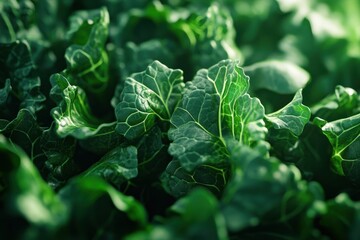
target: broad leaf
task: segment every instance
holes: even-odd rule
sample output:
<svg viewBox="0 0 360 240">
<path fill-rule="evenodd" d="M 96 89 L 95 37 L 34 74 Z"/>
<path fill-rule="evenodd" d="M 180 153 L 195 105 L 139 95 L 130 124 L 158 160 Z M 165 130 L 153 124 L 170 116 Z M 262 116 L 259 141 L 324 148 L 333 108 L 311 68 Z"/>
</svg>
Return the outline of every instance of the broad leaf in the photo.
<svg viewBox="0 0 360 240">
<path fill-rule="evenodd" d="M 311 113 L 309 108 L 302 104 L 302 94 L 300 89 L 296 93 L 292 101 L 281 109 L 275 112 L 266 115 L 265 119 L 268 127 L 278 129 L 285 129 L 289 131 L 296 136 L 299 136 L 302 132 L 306 123 L 309 121 Z"/>
<path fill-rule="evenodd" d="M 143 135 L 136 145 L 138 157 L 138 165 L 139 175 L 136 180 L 142 182 L 148 183 L 150 179 L 153 181 L 157 180 L 159 176 L 164 170 L 167 164 L 170 157 L 167 151 L 167 146 L 166 142 L 162 138 L 162 133 L 160 128 L 155 126 L 148 132 Z"/>
<path fill-rule="evenodd" d="M 171 142 L 169 152 L 174 158 L 167 168 L 162 178 L 163 184 L 166 190 L 175 196 L 180 196 L 198 185 L 206 186 L 216 194 L 220 194 L 229 176 L 228 163 L 229 154 L 223 137 L 230 137 L 242 144 L 262 148 L 262 143 L 267 132 L 263 119 L 265 115 L 263 107 L 258 99 L 250 97 L 247 93 L 249 86 L 248 78 L 239 66 L 239 62 L 230 60 L 220 62 L 207 70 L 203 69 L 198 72 L 193 81 L 187 83 L 182 101 L 176 109 L 171 119 L 173 127 L 168 134 Z M 265 155 L 267 151 L 265 146 L 265 151 L 261 150 Z"/>
<path fill-rule="evenodd" d="M 338 174 L 347 176 L 351 180 L 357 183 L 360 183 L 359 173 L 360 165 L 360 153 L 358 149 L 360 145 L 360 114 L 359 114 L 346 118 L 330 122 L 317 118 L 313 122 L 320 127 L 321 127 L 323 134 L 327 137 L 333 148 L 331 160 L 332 166 L 333 168 Z"/>
<path fill-rule="evenodd" d="M 265 119 L 266 125 L 269 130 L 269 135 L 268 133 L 267 139 L 272 146 L 272 153 L 284 161 L 295 162 L 299 160 L 303 155 L 301 147 L 299 143 L 299 137 L 310 118 L 311 113 L 309 108 L 302 104 L 302 97 L 301 90 L 296 92 L 296 93 L 292 101 L 285 106 L 281 109 L 275 112 L 266 115 Z"/>
<path fill-rule="evenodd" d="M 54 123 L 48 129 L 44 130 L 39 141 L 42 151 L 45 157 L 41 173 L 48 182 L 48 183 L 54 190 L 61 186 L 61 184 L 79 172 L 79 167 L 75 161 L 75 152 L 77 145 L 76 139 L 69 137 L 62 138 L 57 135 L 56 131 L 56 127 Z"/>
<path fill-rule="evenodd" d="M 230 135 L 241 143 L 248 145 L 255 145 L 264 138 L 267 131 L 264 125 L 264 109 L 259 100 L 251 97 L 246 93 L 249 87 L 249 79 L 238 65 L 237 61 L 228 60 L 220 62 L 207 70 L 200 70 L 195 77 L 193 81 L 187 83 L 182 101 L 175 111 L 171 118 L 171 122 L 175 127 L 169 131 L 169 138 L 173 141 L 169 148 L 170 154 L 180 161 L 181 165 L 188 170 L 194 169 L 197 165 L 205 163 L 217 163 L 226 160 L 226 152 L 223 139 L 223 135 Z"/>
<path fill-rule="evenodd" d="M 205 187 L 215 195 L 220 196 L 222 192 L 228 181 L 230 175 L 229 164 L 223 162 L 216 164 L 206 164 L 200 165 L 193 169 L 194 170 L 189 171 L 182 166 L 178 160 L 172 160 L 168 165 L 165 170 L 161 177 L 162 184 L 165 190 L 173 196 L 179 198 L 185 195 L 193 189 L 200 186 Z"/>
<path fill-rule="evenodd" d="M 155 61 L 147 67 L 147 69 L 143 72 L 134 74 L 126 80 L 124 88 L 120 98 L 120 102 L 116 107 L 117 126 L 116 129 L 119 133 L 130 139 L 134 139 L 142 135 L 155 125 L 155 120 L 169 121 L 174 109 L 181 97 L 181 93 L 183 88 L 183 84 L 182 71 L 170 69 L 164 65 L 157 61 Z"/>
<path fill-rule="evenodd" d="M 244 68 L 246 74 L 250 75 L 251 81 L 251 90 L 265 89 L 281 94 L 292 94 L 296 92 L 300 89 L 304 88 L 310 79 L 309 73 L 303 69 L 289 62 L 272 60 L 270 61 L 259 62 Z"/>
<path fill-rule="evenodd" d="M 0 133 L 5 135 L 9 140 L 12 143 L 21 147 L 26 153 L 32 161 L 37 161 L 35 160 L 43 154 L 40 148 L 40 139 L 43 133 L 43 129 L 37 123 L 33 113 L 29 109 L 24 108 L 19 111 L 15 119 L 11 121 L 2 121 L 0 124 Z"/>
</svg>

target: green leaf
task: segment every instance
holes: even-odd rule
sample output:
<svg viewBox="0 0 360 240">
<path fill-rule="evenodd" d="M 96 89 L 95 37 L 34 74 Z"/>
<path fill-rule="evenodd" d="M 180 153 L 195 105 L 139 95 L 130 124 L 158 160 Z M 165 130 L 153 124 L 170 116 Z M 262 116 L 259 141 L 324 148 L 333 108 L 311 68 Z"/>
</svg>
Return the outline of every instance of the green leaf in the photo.
<svg viewBox="0 0 360 240">
<path fill-rule="evenodd" d="M 0 154 L 1 158 L 0 169 L 0 177 L 1 183 L 5 183 L 4 194 L 1 198 L 1 201 L 4 206 L 1 210 L 1 215 L 2 223 L 7 227 L 6 231 L 7 237 L 21 236 L 24 238 L 31 236 L 35 238 L 41 236 L 49 238 L 54 237 L 56 228 L 63 226 L 68 217 L 68 212 L 66 207 L 60 200 L 46 183 L 42 179 L 36 168 L 24 152 L 16 146 L 7 142 L 4 137 L 0 135 Z M 26 221 L 27 225 L 20 224 L 21 220 Z M 14 223 L 17 226 L 14 230 Z"/>
<path fill-rule="evenodd" d="M 82 174 L 83 177 L 90 176 L 97 176 L 101 177 L 109 183 L 111 183 L 113 186 L 120 187 L 122 183 L 136 177 L 138 173 L 137 164 L 138 166 L 137 153 L 137 149 L 132 146 L 127 147 L 118 147 L 112 150 L 102 157 L 98 162 L 93 165 Z"/>
<path fill-rule="evenodd" d="M 187 83 L 182 100 L 172 116 L 171 121 L 173 128 L 169 130 L 168 135 L 172 142 L 169 147 L 169 152 L 174 158 L 167 168 L 162 178 L 165 189 L 175 196 L 180 196 L 197 185 L 207 186 L 214 194 L 220 194 L 228 179 L 228 160 L 229 156 L 223 136 L 229 136 L 242 144 L 260 148 L 267 132 L 263 119 L 265 115 L 263 107 L 258 99 L 250 97 L 247 93 L 249 86 L 249 80 L 240 67 L 238 61 L 230 60 L 224 60 L 206 70 L 200 70 L 191 82 Z"/>
<path fill-rule="evenodd" d="M 79 172 L 79 167 L 75 161 L 75 152 L 77 145 L 76 139 L 69 137 L 62 138 L 57 135 L 56 131 L 56 127 L 53 122 L 49 129 L 44 130 L 39 141 L 40 143 L 41 149 L 45 157 L 42 170 L 42 174 L 46 179 L 48 183 L 53 189 L 57 189 L 62 183 Z"/>
<path fill-rule="evenodd" d="M 174 221 L 178 217 L 177 224 L 174 223 L 176 232 L 174 232 L 177 236 L 182 235 L 184 239 L 196 238 L 207 239 L 228 239 L 224 218 L 219 211 L 219 205 L 217 199 L 208 191 L 202 188 L 197 188 L 189 193 L 186 197 L 180 199 L 169 208 L 170 212 L 175 214 Z M 186 229 L 185 232 L 181 229 Z"/>
<path fill-rule="evenodd" d="M 326 229 L 327 234 L 330 238 L 335 239 L 349 239 L 351 229 L 353 229 L 356 224 L 356 218 L 359 213 L 360 207 L 359 203 L 356 201 L 352 201 L 349 196 L 343 193 L 326 202 L 326 206 L 327 208 L 325 212 L 319 216 L 319 223 L 322 229 Z"/>
<path fill-rule="evenodd" d="M 358 172 L 359 171 L 360 155 L 359 149 L 360 143 L 360 114 L 345 118 L 330 122 L 316 118 L 313 122 L 322 129 L 323 134 L 327 137 L 333 148 L 331 160 L 332 166 L 336 173 L 347 176 L 350 179 L 358 183 L 360 180 Z"/>
<path fill-rule="evenodd" d="M 35 66 L 32 60 L 30 45 L 25 41 L 17 41 L 9 44 L 0 44 L 0 81 L 4 83 L 4 88 L 1 89 L 0 94 L 1 102 L 5 108 L 0 110 L 2 114 L 2 118 L 6 116 L 13 117 L 13 112 L 15 112 L 21 108 L 27 108 L 33 113 L 35 113 L 43 108 L 43 101 L 45 100 L 45 96 L 40 91 L 40 80 L 36 72 Z"/>
<path fill-rule="evenodd" d="M 244 68 L 246 74 L 250 75 L 251 81 L 251 90 L 265 89 L 281 94 L 292 94 L 296 92 L 300 89 L 304 88 L 310 79 L 309 73 L 303 69 L 287 61 L 282 61 L 271 60 L 267 61 L 259 62 Z"/>
<path fill-rule="evenodd" d="M 34 29 L 30 35 L 29 32 L 31 31 L 28 31 L 31 25 L 35 14 L 35 10 L 34 3 L 30 0 L 24 0 L 20 1 L 16 0 L 10 0 L 8 1 L 4 1 L 0 3 L 0 32 L 2 33 L 0 37 L 0 43 L 8 43 L 13 42 L 18 39 L 26 37 L 27 38 L 31 38 L 34 34 Z M 36 33 L 37 36 L 40 33 Z"/>
<path fill-rule="evenodd" d="M 63 100 L 60 102 L 59 106 L 52 109 L 51 113 L 56 123 L 56 131 L 59 136 L 65 137 L 70 135 L 78 139 L 83 139 L 94 136 L 104 131 L 108 132 L 115 128 L 115 123 L 101 123 L 101 121 L 94 117 L 89 106 L 85 92 L 80 87 L 70 84 L 67 78 L 60 74 L 54 74 L 51 79 L 53 85 L 58 87 L 58 89 L 62 90 L 62 96 Z"/>
<path fill-rule="evenodd" d="M 227 155 L 224 146 L 223 136 L 229 134 L 240 143 L 250 145 L 256 145 L 257 141 L 264 139 L 267 131 L 264 125 L 263 118 L 265 114 L 264 109 L 259 100 L 251 97 L 246 93 L 249 86 L 248 78 L 239 66 L 239 62 L 231 60 L 224 60 L 213 66 L 207 70 L 200 70 L 195 77 L 193 81 L 187 83 L 182 101 L 175 111 L 171 118 L 171 122 L 175 127 L 169 131 L 169 138 L 174 142 L 170 144 L 169 153 L 179 160 L 182 166 L 189 170 L 202 163 L 215 163 L 224 161 Z"/>
<path fill-rule="evenodd" d="M 33 113 L 29 110 L 25 108 L 19 110 L 17 117 L 11 121 L 3 121 L 0 125 L 0 133 L 5 135 L 11 143 L 20 146 L 24 150 L 31 160 L 36 162 L 36 159 L 42 155 L 40 147 L 41 143 L 40 144 L 40 139 L 43 133 L 43 129 L 39 126 L 35 118 Z"/>
<path fill-rule="evenodd" d="M 154 181 L 158 180 L 160 173 L 162 173 L 166 167 L 168 163 L 169 156 L 167 150 L 168 146 L 162 138 L 162 133 L 159 127 L 156 126 L 148 132 L 143 135 L 136 145 L 138 153 L 138 165 L 139 175 L 136 180 L 142 182 L 149 183 L 150 181 Z"/>
<path fill-rule="evenodd" d="M 70 217 L 69 226 L 77 232 L 68 232 L 72 237 L 95 238 L 110 238 L 123 236 L 133 231 L 138 230 L 144 227 L 147 221 L 146 212 L 142 205 L 131 196 L 127 196 L 117 190 L 100 178 L 90 177 L 76 178 L 59 191 L 59 196 L 67 206 L 71 214 Z"/>
<path fill-rule="evenodd" d="M 310 109 L 306 106 L 302 104 L 302 93 L 300 88 L 296 93 L 292 101 L 281 109 L 275 112 L 266 115 L 265 119 L 267 124 L 268 124 L 268 128 L 285 129 L 289 131 L 296 136 L 299 136 L 302 132 L 304 128 L 305 124 L 307 124 L 310 118 L 311 114 Z"/>
<path fill-rule="evenodd" d="M 108 36 L 109 15 L 105 7 L 98 10 L 86 11 L 80 11 L 73 15 L 70 20 L 71 24 L 70 29 L 68 33 L 68 37 L 73 44 L 66 49 L 65 57 L 67 64 L 66 75 L 71 75 L 75 81 L 70 83 L 78 85 L 87 91 L 97 94 L 103 92 L 107 89 L 108 75 L 108 57 L 104 47 Z"/>
<path fill-rule="evenodd" d="M 190 171 L 186 169 L 182 166 L 178 160 L 172 160 L 168 165 L 165 170 L 161 177 L 162 185 L 164 189 L 174 197 L 179 198 L 185 195 L 193 189 L 200 186 L 205 187 L 210 191 L 217 196 L 221 195 L 222 191 L 227 184 L 230 173 L 229 167 L 228 163 L 221 162 L 217 164 L 206 164 L 200 165 L 196 167 Z"/>
<path fill-rule="evenodd" d="M 338 85 L 335 89 L 335 93 L 328 96 L 323 99 L 315 104 L 315 105 L 311 107 L 311 111 L 314 116 L 324 119 L 328 121 L 332 121 L 337 119 L 349 117 L 354 114 L 358 113 L 358 109 L 360 105 L 359 96 L 357 92 L 353 88 L 348 88 Z"/>
<path fill-rule="evenodd" d="M 240 62 L 243 62 L 243 57 L 235 42 L 235 32 L 233 20 L 228 10 L 217 3 L 212 3 L 205 12 L 199 11 L 198 9 L 191 15 L 183 25 L 182 29 L 188 37 L 193 46 L 191 49 L 192 50 L 191 59 L 195 70 L 209 67 L 224 59 L 236 59 Z"/>
<path fill-rule="evenodd" d="M 228 240 L 228 235 L 224 219 L 219 211 L 217 199 L 209 192 L 202 188 L 197 188 L 189 193 L 188 195 L 174 203 L 169 209 L 169 216 L 160 223 L 153 226 L 144 231 L 135 233 L 127 238 L 127 240 L 144 239 L 154 240 L 159 239 L 172 239 L 176 240 L 185 239 L 200 239 L 223 240 Z"/>
<path fill-rule="evenodd" d="M 278 157 L 284 161 L 291 162 L 297 162 L 303 155 L 302 147 L 299 142 L 299 137 L 310 118 L 311 114 L 310 109 L 306 106 L 302 104 L 302 93 L 300 88 L 296 93 L 292 101 L 278 111 L 271 113 L 266 115 L 265 119 L 266 125 L 269 130 L 267 138 L 272 147 L 272 152 L 274 156 Z"/>
<path fill-rule="evenodd" d="M 253 227 L 261 224 L 269 224 L 277 222 L 285 222 L 307 211 L 313 204 L 314 200 L 318 198 L 318 193 L 311 191 L 305 183 L 300 181 L 301 176 L 299 170 L 293 166 L 286 166 L 278 160 L 274 158 L 265 158 L 252 149 L 234 142 L 229 142 L 228 145 L 231 156 L 233 171 L 232 177 L 225 189 L 222 199 L 222 209 L 229 230 L 233 232 L 242 230 L 249 227 Z"/>
<path fill-rule="evenodd" d="M 155 125 L 155 120 L 169 121 L 174 109 L 181 97 L 181 93 L 183 88 L 183 84 L 182 71 L 170 69 L 164 65 L 157 61 L 155 61 L 147 67 L 147 69 L 143 72 L 134 74 L 126 80 L 124 88 L 120 98 L 120 102 L 116 107 L 117 126 L 116 130 L 127 138 L 130 139 L 134 139 L 142 135 Z"/>
<path fill-rule="evenodd" d="M 3 88 L 0 89 L 0 106 L 4 106 L 7 100 L 9 93 L 11 92 L 10 79 L 6 79 L 4 84 Z"/>
</svg>

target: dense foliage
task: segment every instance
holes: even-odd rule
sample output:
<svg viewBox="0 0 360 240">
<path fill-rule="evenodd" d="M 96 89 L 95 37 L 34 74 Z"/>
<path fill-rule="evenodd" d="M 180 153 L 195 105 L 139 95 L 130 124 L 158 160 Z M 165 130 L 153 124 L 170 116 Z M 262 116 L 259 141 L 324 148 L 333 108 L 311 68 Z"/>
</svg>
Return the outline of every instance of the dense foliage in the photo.
<svg viewBox="0 0 360 240">
<path fill-rule="evenodd" d="M 0 0 L 0 235 L 10 239 L 176 239 L 360 239 L 360 67 L 360 3 L 356 0 L 332 1 L 242 0 L 202 1 L 158 0 L 102 0 L 96 1 L 74 0 Z"/>
</svg>

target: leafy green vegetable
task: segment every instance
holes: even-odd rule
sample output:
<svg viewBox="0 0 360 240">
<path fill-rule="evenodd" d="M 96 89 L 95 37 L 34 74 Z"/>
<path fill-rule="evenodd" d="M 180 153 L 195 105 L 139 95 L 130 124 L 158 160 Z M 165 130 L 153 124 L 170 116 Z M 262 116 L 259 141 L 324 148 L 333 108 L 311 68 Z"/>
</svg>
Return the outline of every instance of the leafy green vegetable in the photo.
<svg viewBox="0 0 360 240">
<path fill-rule="evenodd" d="M 310 77 L 308 73 L 304 70 L 295 65 L 288 62 L 274 61 L 267 61 L 256 63 L 250 66 L 245 67 L 245 72 L 250 76 L 251 80 L 251 87 L 253 90 L 262 89 L 266 89 L 282 94 L 288 94 L 295 93 L 299 89 L 304 88 L 308 82 Z"/>
<path fill-rule="evenodd" d="M 100 122 L 91 112 L 89 104 L 87 100 L 86 93 L 79 87 L 75 85 L 70 85 L 69 81 L 66 78 L 59 74 L 53 75 L 52 80 L 61 91 L 62 89 L 63 99 L 59 106 L 52 110 L 52 115 L 56 122 L 57 130 L 57 134 L 62 137 L 66 136 L 71 135 L 79 139 L 83 139 L 97 134 L 105 129 L 113 129 L 115 123 L 107 123 L 101 124 Z"/>
<path fill-rule="evenodd" d="M 130 139 L 133 139 L 140 136 L 154 126 L 156 118 L 162 121 L 169 121 L 175 107 L 180 99 L 183 86 L 182 79 L 182 70 L 172 70 L 163 65 L 159 62 L 155 61 L 147 67 L 146 71 L 133 75 L 126 80 L 124 88 L 120 97 L 120 103 L 116 106 L 117 125 L 116 130 L 121 134 Z"/>
<path fill-rule="evenodd" d="M 241 239 L 360 239 L 359 183 L 360 137 L 360 58 L 359 3 L 355 0 L 336 1 L 230 0 L 181 1 L 177 0 L 88 1 L 82 0 L 0 0 L 0 234 L 5 239 L 212 239 L 216 240 Z"/>
<path fill-rule="evenodd" d="M 327 122 L 321 119 L 316 119 L 315 123 L 320 127 L 328 139 L 332 146 L 333 150 L 331 159 L 333 168 L 339 174 L 348 176 L 352 180 L 356 182 L 359 181 L 357 172 L 359 159 L 359 153 L 358 149 L 360 138 L 360 114 L 358 114 L 348 118 L 336 120 L 337 121 Z"/>
<path fill-rule="evenodd" d="M 0 72 L 1 74 L 0 81 L 5 83 L 3 88 L 2 86 L 0 93 L 1 105 L 7 104 L 12 105 L 17 108 L 12 110 L 5 108 L 0 110 L 1 116 L 13 117 L 13 113 L 22 108 L 27 108 L 33 113 L 37 112 L 43 107 L 42 103 L 45 99 L 44 95 L 40 92 L 40 80 L 36 73 L 35 67 L 31 57 L 30 47 L 26 41 L 16 41 L 16 42 L 5 44 L 0 44 L 0 61 L 1 65 Z"/>
</svg>

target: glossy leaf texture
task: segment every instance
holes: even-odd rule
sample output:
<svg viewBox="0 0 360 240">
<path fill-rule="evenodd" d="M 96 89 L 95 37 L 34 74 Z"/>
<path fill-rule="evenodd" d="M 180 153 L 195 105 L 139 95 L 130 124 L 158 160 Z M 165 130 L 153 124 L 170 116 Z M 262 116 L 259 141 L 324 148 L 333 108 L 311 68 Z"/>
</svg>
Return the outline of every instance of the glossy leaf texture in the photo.
<svg viewBox="0 0 360 240">
<path fill-rule="evenodd" d="M 9 118 L 14 117 L 20 108 L 26 108 L 34 114 L 43 108 L 43 104 L 45 97 L 40 91 L 40 87 L 41 83 L 39 78 L 33 61 L 29 44 L 25 41 L 16 41 L 12 43 L 0 44 L 0 82 L 5 85 L 0 87 L 0 106 L 2 106 L 0 110 L 1 118 Z M 13 106 L 10 108 L 7 106 Z"/>
<path fill-rule="evenodd" d="M 232 60 L 226 60 L 218 63 L 207 70 L 200 70 L 191 82 L 187 83 L 182 100 L 172 116 L 171 121 L 174 127 L 169 130 L 169 137 L 172 142 L 169 147 L 169 153 L 175 158 L 168 166 L 163 179 L 168 189 L 182 188 L 182 190 L 191 188 L 190 185 L 204 184 L 215 188 L 219 193 L 226 182 L 228 154 L 223 137 L 230 136 L 240 143 L 254 147 L 261 146 L 267 132 L 263 119 L 265 115 L 263 107 L 258 99 L 250 97 L 247 93 L 249 86 L 249 79 L 239 66 L 239 62 Z M 182 182 L 177 174 L 189 176 L 189 180 Z M 215 172 L 209 175 L 205 172 Z M 200 176 L 201 181 L 194 176 Z M 186 187 L 186 183 L 191 184 Z M 208 177 L 212 175 L 213 179 Z"/>
<path fill-rule="evenodd" d="M 72 45 L 66 49 L 65 57 L 67 64 L 67 68 L 64 72 L 65 75 L 71 75 L 75 81 L 71 84 L 75 84 L 92 93 L 101 93 L 106 90 L 108 79 L 108 56 L 105 50 L 105 45 L 108 35 L 109 16 L 106 8 L 102 8 L 98 10 L 88 11 L 80 11 L 74 14 L 71 18 L 71 25 L 67 35 Z"/>
<path fill-rule="evenodd" d="M 334 121 L 328 122 L 317 117 L 314 121 L 315 124 L 320 127 L 323 133 L 328 139 L 332 147 L 332 155 L 331 159 L 332 167 L 338 174 L 347 176 L 351 180 L 357 183 L 360 183 L 359 174 L 360 153 L 358 149 L 360 144 L 360 113 L 347 118 L 339 119 Z"/>
<path fill-rule="evenodd" d="M 169 121 L 174 109 L 181 97 L 181 93 L 183 88 L 183 84 L 182 71 L 170 69 L 164 65 L 157 61 L 155 61 L 147 67 L 147 69 L 143 72 L 134 74 L 130 77 L 126 79 L 125 85 L 120 97 L 120 102 L 116 107 L 117 126 L 116 127 L 117 132 L 129 139 L 134 139 L 142 135 L 155 125 L 156 121 Z"/>
<path fill-rule="evenodd" d="M 258 99 L 250 97 L 247 93 L 249 86 L 249 80 L 242 70 L 239 66 L 237 61 L 227 60 L 220 62 L 207 70 L 200 70 L 191 82 L 187 83 L 182 101 L 176 109 L 171 119 L 174 128 L 169 131 L 169 138 L 174 141 L 172 142 L 169 149 L 170 154 L 177 158 L 186 169 L 191 170 L 196 166 L 202 163 L 213 163 L 222 162 L 223 155 L 226 151 L 221 150 L 224 146 L 223 136 L 229 135 L 241 143 L 248 145 L 254 145 L 258 141 L 264 139 L 267 131 L 263 119 L 265 115 L 263 107 Z"/>
<path fill-rule="evenodd" d="M 67 78 L 60 74 L 53 75 L 51 80 L 53 85 L 61 90 L 62 94 L 59 106 L 52 109 L 51 113 L 56 123 L 56 130 L 58 135 L 62 137 L 70 135 L 76 138 L 81 139 L 94 136 L 104 129 L 114 129 L 116 123 L 102 123 L 92 114 L 86 94 L 83 89 L 75 85 L 70 84 Z"/>
<path fill-rule="evenodd" d="M 302 91 L 300 88 L 296 93 L 292 101 L 282 108 L 272 113 L 267 114 L 265 118 L 266 126 L 269 130 L 267 138 L 272 147 L 272 153 L 285 161 L 294 162 L 298 161 L 303 155 L 301 147 L 299 143 L 299 137 L 302 133 L 306 125 L 309 121 L 311 116 L 311 112 L 309 108 L 302 104 Z"/>
</svg>

